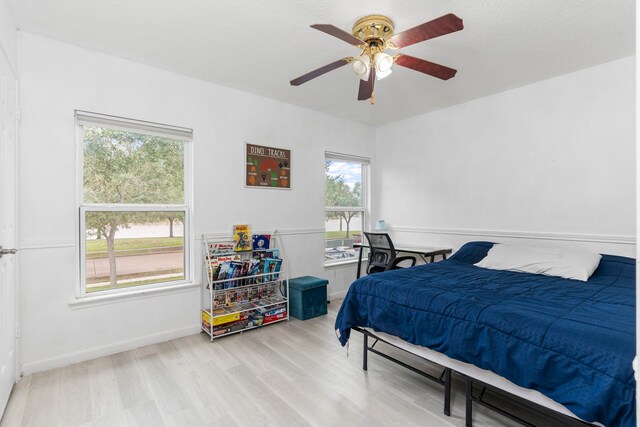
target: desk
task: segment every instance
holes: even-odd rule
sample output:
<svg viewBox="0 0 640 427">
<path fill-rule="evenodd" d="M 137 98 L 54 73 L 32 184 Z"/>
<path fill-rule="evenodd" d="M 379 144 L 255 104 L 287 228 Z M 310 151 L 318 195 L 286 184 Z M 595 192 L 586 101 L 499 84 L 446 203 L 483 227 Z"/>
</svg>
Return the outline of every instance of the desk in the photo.
<svg viewBox="0 0 640 427">
<path fill-rule="evenodd" d="M 443 260 L 446 259 L 447 255 L 452 253 L 452 248 L 434 247 L 425 247 L 399 244 L 398 246 L 394 245 L 395 252 L 397 254 L 402 252 L 419 255 L 426 264 L 427 262 L 427 258 L 431 258 L 429 262 L 434 262 L 436 256 L 442 256 Z M 353 248 L 360 248 L 357 269 L 357 278 L 359 278 L 361 273 L 362 251 L 363 247 L 368 249 L 369 245 L 365 243 L 354 243 Z"/>
</svg>

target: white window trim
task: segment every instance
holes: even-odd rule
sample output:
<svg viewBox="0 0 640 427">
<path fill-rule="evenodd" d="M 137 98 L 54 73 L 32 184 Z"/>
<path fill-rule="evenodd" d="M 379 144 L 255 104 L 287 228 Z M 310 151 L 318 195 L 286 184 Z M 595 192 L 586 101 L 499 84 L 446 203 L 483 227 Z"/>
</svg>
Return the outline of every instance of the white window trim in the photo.
<svg viewBox="0 0 640 427">
<path fill-rule="evenodd" d="M 339 161 L 360 163 L 363 165 L 362 172 L 362 181 L 363 185 L 362 198 L 362 205 L 357 207 L 330 207 L 324 206 L 324 212 L 362 212 L 362 232 L 370 230 L 369 217 L 370 208 L 369 201 L 370 187 L 371 183 L 369 178 L 370 172 L 370 159 L 365 157 L 358 156 L 334 152 L 325 151 L 324 161 Z M 338 267 L 342 265 L 353 264 L 357 264 L 358 260 L 354 259 L 346 260 L 342 259 L 330 261 L 325 260 L 324 263 L 325 268 L 334 267 Z M 326 200 L 326 186 L 323 190 L 323 200 Z M 324 250 L 324 240 L 323 238 L 323 252 Z M 363 256 L 363 261 L 365 260 Z M 326 225 L 325 230 L 326 233 Z"/>
<path fill-rule="evenodd" d="M 76 205 L 79 209 L 75 223 L 79 234 L 75 246 L 77 264 L 75 285 L 75 299 L 69 302 L 72 308 L 155 296 L 159 294 L 178 292 L 194 288 L 194 233 L 192 221 L 193 211 L 193 176 L 192 169 L 193 161 L 192 138 L 193 130 L 186 128 L 77 110 L 73 113 L 75 117 L 76 179 Z M 85 274 L 85 215 L 87 211 L 168 211 L 175 210 L 184 212 L 184 280 L 173 281 L 86 293 Z M 84 203 L 83 170 L 84 149 L 83 125 L 94 125 L 167 137 L 182 140 L 184 144 L 183 160 L 184 164 L 184 204 L 145 205 L 131 204 L 96 204 Z"/>
<path fill-rule="evenodd" d="M 368 165 L 370 164 L 370 159 L 365 157 L 359 156 L 340 153 L 328 151 L 325 151 L 325 160 L 333 160 L 351 162 L 356 162 Z"/>
<path fill-rule="evenodd" d="M 71 309 L 80 309 L 99 305 L 103 305 L 138 299 L 155 297 L 165 295 L 199 290 L 200 284 L 193 282 L 161 287 L 155 286 L 150 288 L 148 286 L 140 286 L 129 288 L 131 292 L 121 293 L 115 293 L 101 294 L 99 291 L 100 295 L 89 294 L 85 297 L 73 299 L 68 303 Z"/>
<path fill-rule="evenodd" d="M 346 260 L 341 260 L 329 261 L 325 262 L 324 268 L 327 269 L 343 267 L 351 265 L 357 265 L 358 261 L 357 257 L 352 259 Z M 367 257 L 363 255 L 361 262 L 362 263 L 366 263 L 367 261 Z"/>
<path fill-rule="evenodd" d="M 175 126 L 115 116 L 79 110 L 75 110 L 76 125 L 105 126 L 114 129 L 137 132 L 141 133 L 187 141 L 193 140 L 193 133 L 192 129 Z"/>
<path fill-rule="evenodd" d="M 360 212 L 365 210 L 367 209 L 363 206 L 357 207 L 326 207 L 325 205 L 325 212 Z"/>
</svg>

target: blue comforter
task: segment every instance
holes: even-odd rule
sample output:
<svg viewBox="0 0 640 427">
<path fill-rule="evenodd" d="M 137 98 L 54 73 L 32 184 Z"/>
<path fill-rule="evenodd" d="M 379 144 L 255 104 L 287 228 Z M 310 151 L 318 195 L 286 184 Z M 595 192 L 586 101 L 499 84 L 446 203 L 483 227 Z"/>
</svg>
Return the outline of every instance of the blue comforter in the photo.
<svg viewBox="0 0 640 427">
<path fill-rule="evenodd" d="M 492 371 L 523 387 L 537 390 L 565 406 L 583 420 L 602 423 L 607 426 L 635 426 L 635 382 L 631 365 L 635 352 L 635 259 L 604 254 L 597 270 L 586 282 L 534 274 L 484 269 L 472 265 L 485 257 L 492 244 L 487 242 L 471 242 L 463 246 L 456 254 L 446 261 L 376 274 L 360 278 L 352 284 L 338 313 L 336 327 L 341 345 L 347 344 L 352 326 L 360 326 L 394 335 L 413 344 L 424 346 L 445 354 L 452 358 Z"/>
</svg>

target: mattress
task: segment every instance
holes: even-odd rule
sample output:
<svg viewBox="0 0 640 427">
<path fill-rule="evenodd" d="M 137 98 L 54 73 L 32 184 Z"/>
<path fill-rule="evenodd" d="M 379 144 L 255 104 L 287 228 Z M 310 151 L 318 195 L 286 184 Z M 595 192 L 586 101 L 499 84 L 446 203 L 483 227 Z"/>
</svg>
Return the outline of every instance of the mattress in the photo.
<svg viewBox="0 0 640 427">
<path fill-rule="evenodd" d="M 494 373 L 521 388 L 534 390 L 556 402 L 581 419 L 606 425 L 635 426 L 635 381 L 631 364 L 635 351 L 635 259 L 604 255 L 597 270 L 587 282 L 523 273 L 482 269 L 473 265 L 485 256 L 493 244 L 488 242 L 473 242 L 465 245 L 452 257 L 446 261 L 366 276 L 353 282 L 336 318 L 336 330 L 343 345 L 349 340 L 351 326 L 360 326 L 397 337 L 412 344 L 429 348 L 450 358 Z"/>
</svg>

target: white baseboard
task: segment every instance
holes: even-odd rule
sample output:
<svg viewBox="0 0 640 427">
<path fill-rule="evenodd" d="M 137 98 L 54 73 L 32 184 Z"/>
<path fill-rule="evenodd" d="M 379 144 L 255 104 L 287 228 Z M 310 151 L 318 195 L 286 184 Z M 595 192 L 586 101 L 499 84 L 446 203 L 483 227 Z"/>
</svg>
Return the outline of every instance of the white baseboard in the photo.
<svg viewBox="0 0 640 427">
<path fill-rule="evenodd" d="M 337 299 L 344 299 L 348 290 L 343 290 L 341 291 L 333 292 L 328 294 L 328 299 L 332 301 L 332 300 Z"/>
<path fill-rule="evenodd" d="M 21 375 L 27 375 L 50 369 L 58 368 L 93 359 L 114 354 L 125 351 L 182 337 L 195 334 L 200 332 L 200 324 L 156 334 L 148 335 L 107 345 L 92 348 L 47 359 L 23 364 L 21 368 Z"/>
</svg>

